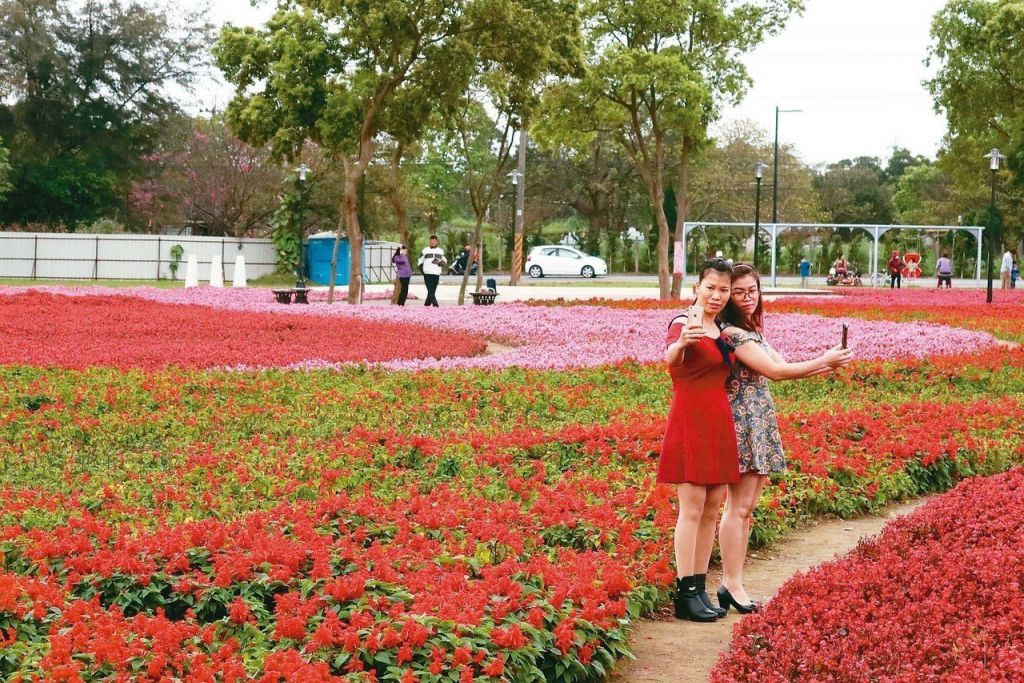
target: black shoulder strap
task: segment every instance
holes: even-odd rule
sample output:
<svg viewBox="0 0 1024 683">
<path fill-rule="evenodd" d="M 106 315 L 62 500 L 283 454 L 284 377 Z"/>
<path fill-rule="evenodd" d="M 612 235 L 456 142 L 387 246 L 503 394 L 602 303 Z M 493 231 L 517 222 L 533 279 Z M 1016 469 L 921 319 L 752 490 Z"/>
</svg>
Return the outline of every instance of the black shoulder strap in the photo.
<svg viewBox="0 0 1024 683">
<path fill-rule="evenodd" d="M 675 317 L 669 322 L 668 327 L 669 328 L 678 321 L 682 320 L 683 322 L 688 321 L 688 317 L 685 313 L 679 315 Z"/>
</svg>

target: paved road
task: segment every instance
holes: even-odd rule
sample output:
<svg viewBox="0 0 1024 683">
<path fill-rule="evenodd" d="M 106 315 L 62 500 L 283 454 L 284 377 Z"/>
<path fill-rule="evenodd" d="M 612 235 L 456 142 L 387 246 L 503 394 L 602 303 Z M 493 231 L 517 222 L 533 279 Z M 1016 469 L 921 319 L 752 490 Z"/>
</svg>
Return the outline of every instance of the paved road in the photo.
<svg viewBox="0 0 1024 683">
<path fill-rule="evenodd" d="M 517 287 L 508 286 L 509 274 L 486 275 L 497 280 L 498 302 L 522 301 L 530 299 L 553 299 L 586 300 L 594 298 L 620 299 L 658 298 L 658 281 L 655 275 L 613 275 L 592 280 L 571 277 L 534 279 L 524 276 Z M 800 277 L 785 276 L 777 278 L 777 287 L 765 286 L 765 293 L 771 295 L 799 294 L 804 295 L 832 295 L 835 290 L 825 285 L 823 278 L 810 278 L 809 289 L 800 289 Z M 456 305 L 462 278 L 455 276 L 443 276 L 437 294 L 441 306 Z M 426 289 L 420 276 L 414 276 L 410 285 L 410 293 L 418 299 L 410 302 L 410 306 L 422 302 L 426 296 Z M 934 282 L 929 279 L 906 283 L 908 288 L 928 288 L 934 286 Z M 391 284 L 367 285 L 367 292 L 391 292 Z M 954 280 L 954 288 L 976 288 L 975 280 Z M 466 292 L 475 290 L 476 278 L 471 276 Z M 684 288 L 692 287 L 693 281 L 692 275 L 684 284 Z"/>
</svg>

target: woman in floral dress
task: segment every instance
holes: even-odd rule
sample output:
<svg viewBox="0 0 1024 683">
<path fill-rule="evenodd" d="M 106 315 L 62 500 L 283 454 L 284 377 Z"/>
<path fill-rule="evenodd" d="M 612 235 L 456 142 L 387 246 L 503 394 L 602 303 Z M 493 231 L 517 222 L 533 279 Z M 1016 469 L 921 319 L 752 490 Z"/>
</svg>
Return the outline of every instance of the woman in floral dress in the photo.
<svg viewBox="0 0 1024 683">
<path fill-rule="evenodd" d="M 750 600 L 743 585 L 743 569 L 755 507 L 769 474 L 785 471 L 786 463 L 768 380 L 798 379 L 831 371 L 852 361 L 852 351 L 836 347 L 811 360 L 788 364 L 768 343 L 763 336 L 761 288 L 759 274 L 750 265 L 738 264 L 734 268 L 731 297 L 722 315 L 725 326 L 722 333 L 735 349 L 736 361 L 727 387 L 736 431 L 741 477 L 739 483 L 729 485 L 726 505 L 719 529 L 719 538 L 723 567 L 723 580 L 717 596 L 721 608 L 736 607 L 742 614 L 756 611 L 757 605 Z"/>
</svg>

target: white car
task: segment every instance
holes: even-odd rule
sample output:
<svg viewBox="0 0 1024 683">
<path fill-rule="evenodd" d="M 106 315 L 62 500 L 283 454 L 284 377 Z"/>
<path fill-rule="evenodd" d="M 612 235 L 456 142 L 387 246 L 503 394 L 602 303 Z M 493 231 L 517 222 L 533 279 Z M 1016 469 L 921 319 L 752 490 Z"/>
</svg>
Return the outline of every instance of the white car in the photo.
<svg viewBox="0 0 1024 683">
<path fill-rule="evenodd" d="M 588 255 L 572 247 L 561 245 L 546 245 L 533 248 L 528 255 L 525 265 L 526 272 L 533 278 L 557 275 L 573 275 L 592 278 L 598 275 L 606 275 L 608 271 L 606 262 L 601 258 Z"/>
</svg>

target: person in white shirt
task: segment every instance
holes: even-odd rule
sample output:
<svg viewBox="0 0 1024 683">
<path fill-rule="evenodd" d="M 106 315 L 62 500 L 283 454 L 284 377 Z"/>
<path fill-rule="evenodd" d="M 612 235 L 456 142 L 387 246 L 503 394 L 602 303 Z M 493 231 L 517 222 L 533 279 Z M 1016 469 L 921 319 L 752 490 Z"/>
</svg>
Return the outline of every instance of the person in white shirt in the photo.
<svg viewBox="0 0 1024 683">
<path fill-rule="evenodd" d="M 429 237 L 429 246 L 423 249 L 419 261 L 427 290 L 427 295 L 424 306 L 439 306 L 436 297 L 436 290 L 445 265 L 447 261 L 443 250 L 438 247 L 438 240 L 435 234 Z"/>
<path fill-rule="evenodd" d="M 1002 258 L 1000 270 L 1001 284 L 1001 289 L 1010 289 L 1011 272 L 1013 265 L 1013 255 L 1009 246 L 1007 246 Z"/>
</svg>

